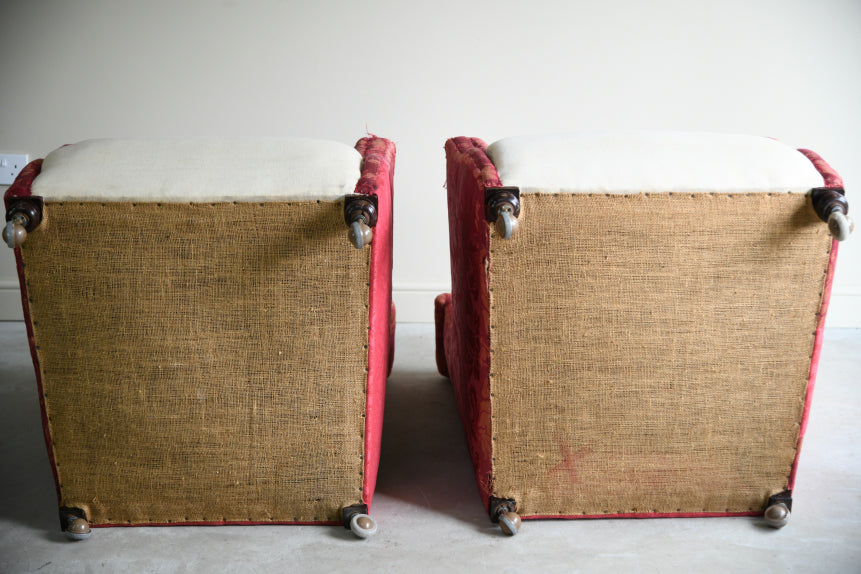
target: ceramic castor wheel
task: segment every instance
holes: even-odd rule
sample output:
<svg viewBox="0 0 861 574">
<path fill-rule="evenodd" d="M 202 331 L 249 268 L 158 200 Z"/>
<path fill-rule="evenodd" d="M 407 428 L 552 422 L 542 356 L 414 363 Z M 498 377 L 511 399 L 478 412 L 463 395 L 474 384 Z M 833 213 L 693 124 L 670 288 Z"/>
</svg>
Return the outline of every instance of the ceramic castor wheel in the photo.
<svg viewBox="0 0 861 574">
<path fill-rule="evenodd" d="M 353 515 L 350 521 L 350 529 L 357 537 L 365 539 L 375 535 L 378 529 L 376 522 L 371 517 L 366 514 L 357 513 Z"/>
<path fill-rule="evenodd" d="M 767 524 L 777 529 L 781 528 L 787 524 L 790 516 L 790 511 L 784 503 L 776 503 L 767 508 L 764 514 L 764 518 Z"/>
<path fill-rule="evenodd" d="M 70 516 L 66 528 L 64 532 L 69 539 L 74 540 L 84 540 L 90 537 L 91 533 L 91 529 L 87 520 L 81 517 L 75 516 Z"/>
<path fill-rule="evenodd" d="M 843 241 L 847 239 L 854 229 L 854 221 L 845 215 L 842 211 L 836 210 L 829 215 L 828 222 L 829 230 L 833 237 L 839 241 Z"/>
<path fill-rule="evenodd" d="M 8 221 L 2 231 L 2 238 L 9 248 L 14 248 L 20 246 L 26 238 L 27 234 L 26 228 L 17 221 Z"/>
<path fill-rule="evenodd" d="M 510 239 L 512 236 L 518 229 L 519 224 L 517 219 L 513 214 L 513 208 L 509 205 L 504 205 L 500 208 L 496 222 L 497 231 L 503 239 Z"/>
<path fill-rule="evenodd" d="M 362 221 L 356 221 L 351 224 L 348 232 L 348 236 L 350 241 L 357 249 L 361 249 L 371 243 L 373 236 L 373 232 L 371 228 Z"/>
<path fill-rule="evenodd" d="M 501 529 L 506 535 L 513 536 L 517 534 L 521 525 L 521 517 L 516 512 L 510 511 L 503 512 L 499 515 L 498 520 Z"/>
</svg>

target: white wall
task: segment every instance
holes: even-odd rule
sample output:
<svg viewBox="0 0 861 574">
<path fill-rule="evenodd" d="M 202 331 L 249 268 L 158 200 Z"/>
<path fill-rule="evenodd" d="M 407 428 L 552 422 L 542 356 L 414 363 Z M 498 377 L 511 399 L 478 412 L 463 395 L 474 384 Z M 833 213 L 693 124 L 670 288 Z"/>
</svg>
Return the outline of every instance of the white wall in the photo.
<svg viewBox="0 0 861 574">
<path fill-rule="evenodd" d="M 850 204 L 861 209 L 861 3 L 857 0 L 688 0 L 448 1 L 420 2 L 372 0 L 342 2 L 125 0 L 3 0 L 0 10 L 0 151 L 40 157 L 59 145 L 91 137 L 199 135 L 288 135 L 332 139 L 351 144 L 367 130 L 397 142 L 394 285 L 400 321 L 432 321 L 432 297 L 449 286 L 443 141 L 459 134 L 488 140 L 522 133 L 613 128 L 662 128 L 737 132 L 767 135 L 818 151 L 845 177 Z M 861 327 L 861 231 L 842 247 L 828 325 Z M 20 317 L 17 283 L 10 251 L 0 250 L 0 318 Z"/>
</svg>

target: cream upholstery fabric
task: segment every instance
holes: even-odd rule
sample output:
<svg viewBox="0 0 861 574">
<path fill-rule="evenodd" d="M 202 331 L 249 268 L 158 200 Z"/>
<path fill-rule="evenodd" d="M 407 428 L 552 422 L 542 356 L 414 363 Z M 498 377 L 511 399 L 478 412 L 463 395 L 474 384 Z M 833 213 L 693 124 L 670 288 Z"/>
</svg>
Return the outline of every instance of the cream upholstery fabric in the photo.
<svg viewBox="0 0 861 574">
<path fill-rule="evenodd" d="M 804 192 L 823 185 L 822 178 L 807 158 L 793 148 L 772 139 L 754 136 L 710 133 L 655 131 L 618 131 L 515 137 L 500 140 L 488 146 L 488 155 L 495 165 L 504 185 L 521 187 L 523 192 L 607 193 L 667 192 Z"/>
<path fill-rule="evenodd" d="M 90 140 L 59 148 L 45 158 L 41 173 L 33 182 L 32 193 L 54 201 L 133 201 L 196 202 L 335 199 L 352 192 L 360 176 L 361 156 L 355 149 L 341 143 L 308 139 L 191 138 L 187 139 L 110 139 Z"/>
</svg>

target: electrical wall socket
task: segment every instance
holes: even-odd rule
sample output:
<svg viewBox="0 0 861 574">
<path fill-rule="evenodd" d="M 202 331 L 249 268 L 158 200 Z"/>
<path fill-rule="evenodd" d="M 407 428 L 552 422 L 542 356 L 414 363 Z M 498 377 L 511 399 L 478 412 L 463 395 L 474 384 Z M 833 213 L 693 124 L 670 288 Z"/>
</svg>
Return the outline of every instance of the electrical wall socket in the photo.
<svg viewBox="0 0 861 574">
<path fill-rule="evenodd" d="M 11 185 L 18 174 L 28 162 L 28 154 L 0 154 L 0 185 Z"/>
</svg>

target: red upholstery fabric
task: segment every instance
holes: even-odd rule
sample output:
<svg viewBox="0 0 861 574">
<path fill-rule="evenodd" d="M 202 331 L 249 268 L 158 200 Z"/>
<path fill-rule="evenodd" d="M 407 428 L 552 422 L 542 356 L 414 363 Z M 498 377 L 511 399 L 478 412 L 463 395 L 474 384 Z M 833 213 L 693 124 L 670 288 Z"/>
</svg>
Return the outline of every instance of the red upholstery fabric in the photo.
<svg viewBox="0 0 861 574">
<path fill-rule="evenodd" d="M 387 376 L 390 376 L 393 368 L 395 353 L 396 316 L 396 307 L 392 302 L 389 325 L 389 351 L 387 371 Z"/>
<path fill-rule="evenodd" d="M 490 401 L 488 384 L 489 364 L 489 314 L 486 266 L 488 262 L 489 238 L 487 225 L 484 218 L 484 187 L 501 185 L 497 172 L 486 153 L 486 144 L 481 139 L 458 137 L 446 141 L 448 174 L 447 179 L 451 259 L 452 265 L 452 293 L 450 299 L 442 299 L 442 308 L 444 362 L 438 361 L 440 372 L 451 377 L 462 422 L 465 430 L 481 498 L 487 507 L 491 491 L 491 450 Z"/>
<path fill-rule="evenodd" d="M 50 465 L 52 470 L 58 503 L 62 503 L 57 470 L 53 454 L 54 450 L 48 423 L 43 386 L 41 376 L 41 369 L 36 351 L 35 339 L 29 309 L 27 288 L 23 270 L 23 263 L 19 248 L 15 248 L 16 267 L 18 276 L 24 316 L 31 356 L 35 371 L 42 423 L 43 434 L 45 438 Z M 6 191 L 4 195 L 4 202 L 7 210 L 12 199 L 32 196 L 31 189 L 33 180 L 38 176 L 41 171 L 43 159 L 37 159 L 30 162 L 18 175 L 13 183 Z"/>
<path fill-rule="evenodd" d="M 811 355 L 811 363 L 807 388 L 795 456 L 788 481 L 788 488 L 793 490 L 796 477 L 797 468 L 804 436 L 806 432 L 821 352 L 826 317 L 829 305 L 838 251 L 839 242 L 834 238 L 832 245 L 826 277 L 823 288 L 821 305 L 816 329 L 813 349 Z M 820 156 L 815 152 L 805 149 L 799 149 L 813 164 L 822 176 L 826 187 L 843 188 L 843 180 L 831 166 Z"/>
<path fill-rule="evenodd" d="M 362 173 L 354 192 L 360 194 L 376 194 L 378 201 L 378 220 L 373 232 L 371 247 L 369 320 L 368 380 L 366 406 L 365 451 L 363 493 L 363 502 L 370 506 L 376 482 L 380 455 L 386 380 L 393 357 L 393 319 L 391 293 L 392 241 L 392 198 L 395 157 L 395 145 L 389 140 L 372 136 L 358 141 L 355 147 L 363 156 Z"/>
<path fill-rule="evenodd" d="M 33 180 L 40 174 L 43 159 L 37 159 L 28 163 L 19 173 L 12 185 L 6 191 L 4 195 L 5 206 L 8 210 L 9 201 L 16 198 L 27 197 L 31 195 L 31 188 Z"/>
<path fill-rule="evenodd" d="M 451 293 L 439 294 L 435 299 L 435 358 L 438 372 L 445 377 L 450 377 L 449 371 L 446 359 L 445 342 L 445 335 L 447 330 L 446 323 L 446 318 L 450 319 Z"/>
</svg>

